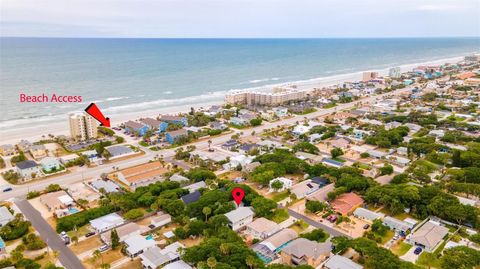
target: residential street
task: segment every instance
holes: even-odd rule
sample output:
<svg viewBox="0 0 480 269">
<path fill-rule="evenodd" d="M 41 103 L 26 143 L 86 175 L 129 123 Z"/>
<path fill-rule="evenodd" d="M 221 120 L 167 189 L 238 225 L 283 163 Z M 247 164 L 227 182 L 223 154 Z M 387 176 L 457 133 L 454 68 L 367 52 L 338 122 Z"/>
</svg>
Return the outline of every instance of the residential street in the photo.
<svg viewBox="0 0 480 269">
<path fill-rule="evenodd" d="M 50 226 L 42 217 L 38 211 L 26 200 L 22 199 L 16 199 L 15 203 L 37 231 L 39 232 L 40 236 L 48 245 L 51 249 L 59 251 L 59 259 L 63 266 L 68 269 L 78 269 L 85 268 L 81 262 L 77 257 L 64 243 L 57 234 Z"/>
<path fill-rule="evenodd" d="M 332 237 L 339 236 L 346 236 L 347 238 L 351 238 L 350 235 L 349 235 L 338 230 L 332 228 L 320 222 L 315 221 L 308 217 L 298 213 L 290 209 L 288 209 L 289 215 L 294 217 L 298 219 L 302 219 L 303 220 L 309 224 L 317 228 L 320 228 L 324 230 L 329 233 Z"/>
</svg>

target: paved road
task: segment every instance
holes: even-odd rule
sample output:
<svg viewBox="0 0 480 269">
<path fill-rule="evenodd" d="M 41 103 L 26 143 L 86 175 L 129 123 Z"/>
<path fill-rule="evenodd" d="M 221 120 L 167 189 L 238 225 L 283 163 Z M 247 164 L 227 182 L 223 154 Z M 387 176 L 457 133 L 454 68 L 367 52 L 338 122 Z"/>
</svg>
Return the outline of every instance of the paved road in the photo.
<svg viewBox="0 0 480 269">
<path fill-rule="evenodd" d="M 175 154 L 174 149 L 168 149 L 154 152 L 144 148 L 146 154 L 134 158 L 102 165 L 93 168 L 85 169 L 85 171 L 79 171 L 70 173 L 49 179 L 41 180 L 34 182 L 21 185 L 13 186 L 13 191 L 5 193 L 0 193 L 0 200 L 5 200 L 16 197 L 24 197 L 29 191 L 45 189 L 49 184 L 58 184 L 63 187 L 67 187 L 72 184 L 80 182 L 84 179 L 99 177 L 101 173 L 112 172 L 112 165 L 121 169 L 132 166 L 141 164 L 153 159 L 155 155 L 161 155 L 165 158 L 171 157 Z M 405 88 L 380 95 L 373 95 L 354 102 L 339 105 L 335 107 L 327 109 L 323 109 L 306 115 L 301 115 L 275 122 L 268 122 L 257 127 L 241 130 L 235 130 L 234 133 L 230 133 L 211 138 L 213 145 L 221 144 L 229 140 L 233 134 L 242 132 L 247 135 L 254 131 L 260 134 L 263 130 L 285 125 L 291 125 L 298 121 L 301 121 L 305 118 L 312 119 L 338 111 L 355 107 L 359 103 L 364 104 L 368 102 L 372 102 L 385 96 L 392 96 L 409 91 L 413 88 Z M 197 150 L 208 149 L 208 140 L 204 140 L 193 143 Z"/>
<path fill-rule="evenodd" d="M 59 251 L 59 259 L 63 266 L 68 269 L 80 269 L 85 268 L 81 262 L 77 257 L 64 243 L 57 234 L 43 218 L 40 214 L 27 200 L 21 199 L 16 199 L 15 203 L 26 217 L 30 221 L 34 227 L 39 233 L 41 238 L 46 242 L 51 249 Z"/>
<path fill-rule="evenodd" d="M 289 215 L 294 217 L 298 219 L 302 219 L 303 220 L 309 224 L 317 228 L 320 228 L 324 230 L 334 237 L 339 236 L 346 236 L 346 237 L 351 239 L 351 236 L 341 231 L 334 229 L 333 228 L 322 223 L 314 220 L 308 217 L 294 211 L 290 209 L 288 209 Z"/>
</svg>

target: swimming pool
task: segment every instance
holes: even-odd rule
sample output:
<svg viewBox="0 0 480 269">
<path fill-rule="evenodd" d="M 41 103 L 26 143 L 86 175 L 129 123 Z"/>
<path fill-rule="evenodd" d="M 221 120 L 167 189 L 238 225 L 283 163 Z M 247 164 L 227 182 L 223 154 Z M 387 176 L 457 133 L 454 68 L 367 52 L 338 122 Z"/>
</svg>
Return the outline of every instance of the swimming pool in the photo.
<svg viewBox="0 0 480 269">
<path fill-rule="evenodd" d="M 154 235 L 150 234 L 146 236 L 146 240 L 153 240 L 153 236 Z"/>
<path fill-rule="evenodd" d="M 72 207 L 68 209 L 69 213 L 72 214 L 78 213 L 80 211 L 76 208 Z"/>
</svg>

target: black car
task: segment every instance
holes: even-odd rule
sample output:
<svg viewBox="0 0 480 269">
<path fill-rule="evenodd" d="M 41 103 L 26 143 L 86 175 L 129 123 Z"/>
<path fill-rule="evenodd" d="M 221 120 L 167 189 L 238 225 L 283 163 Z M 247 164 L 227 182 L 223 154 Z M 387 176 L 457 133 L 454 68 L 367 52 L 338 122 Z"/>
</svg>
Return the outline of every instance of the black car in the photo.
<svg viewBox="0 0 480 269">
<path fill-rule="evenodd" d="M 363 227 L 364 230 L 365 228 L 365 230 L 369 228 L 371 226 L 369 224 L 365 224 Z"/>
<path fill-rule="evenodd" d="M 88 232 L 85 236 L 85 237 L 89 237 L 95 235 L 95 233 L 93 230 L 92 232 Z"/>
</svg>

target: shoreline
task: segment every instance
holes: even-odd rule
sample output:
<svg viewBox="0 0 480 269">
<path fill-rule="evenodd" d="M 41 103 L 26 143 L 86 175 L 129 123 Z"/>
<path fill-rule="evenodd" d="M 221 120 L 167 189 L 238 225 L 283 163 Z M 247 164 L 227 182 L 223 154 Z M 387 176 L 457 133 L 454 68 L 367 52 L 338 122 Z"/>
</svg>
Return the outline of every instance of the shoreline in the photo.
<svg viewBox="0 0 480 269">
<path fill-rule="evenodd" d="M 139 110 L 135 112 L 118 112 L 109 113 L 107 112 L 121 108 L 133 108 L 130 110 L 135 110 L 134 106 L 138 106 L 139 104 L 132 104 L 104 109 L 105 114 L 112 119 L 112 127 L 129 120 L 134 120 L 143 117 L 155 117 L 161 114 L 174 114 L 182 112 L 188 112 L 192 106 L 196 109 L 201 107 L 205 108 L 214 105 L 219 105 L 224 103 L 224 96 L 229 91 L 220 91 L 209 94 L 220 99 L 207 100 L 199 104 L 188 104 L 152 109 Z M 63 122 L 51 122 L 55 119 L 45 119 L 43 123 L 39 122 L 33 126 L 29 127 L 23 127 L 0 131 L 1 144 L 17 144 L 20 140 L 25 139 L 31 141 L 36 141 L 49 134 L 58 135 L 69 135 L 69 129 L 67 115 L 55 115 L 59 120 L 63 119 Z M 314 88 L 319 88 L 331 86 L 346 82 L 358 81 L 362 79 L 363 72 L 370 71 L 378 72 L 380 76 L 384 76 L 388 74 L 388 70 L 394 66 L 384 68 L 367 70 L 303 80 L 297 81 L 279 83 L 241 89 L 246 91 L 268 89 L 275 86 L 296 85 L 298 89 L 305 90 L 310 90 Z M 451 57 L 408 64 L 398 65 L 402 72 L 410 71 L 414 68 L 420 65 L 439 65 L 447 63 L 456 63 L 463 60 L 464 56 Z M 200 101 L 204 97 L 208 97 L 209 95 L 186 97 L 193 100 Z M 147 103 L 154 105 L 162 101 L 155 100 Z M 144 102 L 140 104 L 143 105 L 148 102 Z M 33 119 L 24 119 L 26 121 Z"/>
</svg>

